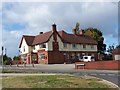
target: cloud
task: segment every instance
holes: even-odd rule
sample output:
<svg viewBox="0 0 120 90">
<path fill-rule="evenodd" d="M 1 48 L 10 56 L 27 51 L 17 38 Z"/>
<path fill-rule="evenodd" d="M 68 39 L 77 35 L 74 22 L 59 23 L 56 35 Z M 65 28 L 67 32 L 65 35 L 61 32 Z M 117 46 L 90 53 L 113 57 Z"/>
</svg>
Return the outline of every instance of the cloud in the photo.
<svg viewBox="0 0 120 90">
<path fill-rule="evenodd" d="M 51 3 L 45 2 L 47 3 L 39 2 L 31 2 L 24 3 L 26 2 L 17 3 L 19 2 L 15 3 L 16 2 L 11 3 L 5 2 L 7 3 L 3 3 L 3 12 L 2 16 L 3 20 L 2 26 L 3 25 L 3 35 L 4 44 L 8 49 L 8 53 L 11 57 L 19 53 L 18 52 L 19 48 L 18 48 L 20 40 L 23 34 L 34 35 L 35 35 L 42 31 L 46 32 L 51 30 L 51 26 L 54 22 L 55 23 L 59 26 L 57 26 L 58 30 L 60 30 L 62 29 L 70 33 L 73 27 L 74 29 L 76 22 L 80 22 L 80 26 L 82 29 L 90 27 L 92 27 L 100 29 L 103 33 L 106 39 L 105 40 L 106 43 L 113 43 L 108 39 L 109 35 L 111 40 L 112 39 L 113 41 L 117 40 L 117 36 L 116 34 L 118 33 L 117 28 L 118 30 L 117 21 L 118 20 L 117 1 L 116 3 L 106 2 L 78 2 L 65 2 L 61 3 L 55 2 Z M 17 28 L 13 26 L 15 25 L 16 26 L 17 23 L 18 27 Z M 24 26 L 26 27 L 22 27 L 22 25 Z"/>
</svg>

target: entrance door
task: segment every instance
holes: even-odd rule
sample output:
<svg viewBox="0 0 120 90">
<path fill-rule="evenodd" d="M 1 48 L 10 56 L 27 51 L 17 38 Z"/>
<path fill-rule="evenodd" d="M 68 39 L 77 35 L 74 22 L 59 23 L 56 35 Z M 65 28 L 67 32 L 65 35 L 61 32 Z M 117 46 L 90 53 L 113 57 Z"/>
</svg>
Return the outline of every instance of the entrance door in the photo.
<svg viewBox="0 0 120 90">
<path fill-rule="evenodd" d="M 28 62 L 26 63 L 30 64 L 30 56 L 28 56 Z"/>
</svg>

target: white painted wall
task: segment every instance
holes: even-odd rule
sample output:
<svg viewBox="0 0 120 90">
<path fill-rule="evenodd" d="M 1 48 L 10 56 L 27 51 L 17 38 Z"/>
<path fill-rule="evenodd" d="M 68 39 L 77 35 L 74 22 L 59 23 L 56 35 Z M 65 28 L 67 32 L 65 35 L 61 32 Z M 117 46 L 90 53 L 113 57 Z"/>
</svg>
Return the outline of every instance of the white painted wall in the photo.
<svg viewBox="0 0 120 90">
<path fill-rule="evenodd" d="M 49 40 L 46 44 L 47 48 L 46 46 L 46 51 L 52 51 L 53 49 L 53 44 L 52 46 L 53 42 L 53 35 L 52 35 Z"/>
<path fill-rule="evenodd" d="M 29 48 L 30 48 L 27 44 L 24 38 L 23 38 L 20 50 L 21 54 L 25 54 L 29 52 L 30 51 Z M 25 46 L 25 52 L 24 52 L 23 48 L 24 49 Z"/>
<path fill-rule="evenodd" d="M 120 55 L 115 55 L 115 60 L 120 60 Z"/>
</svg>

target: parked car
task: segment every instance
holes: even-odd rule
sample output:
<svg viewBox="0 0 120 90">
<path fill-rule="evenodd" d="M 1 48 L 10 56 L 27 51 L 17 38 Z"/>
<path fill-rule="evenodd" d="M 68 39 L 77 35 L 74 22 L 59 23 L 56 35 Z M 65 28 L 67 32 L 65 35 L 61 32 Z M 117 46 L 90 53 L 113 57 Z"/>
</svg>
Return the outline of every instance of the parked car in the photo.
<svg viewBox="0 0 120 90">
<path fill-rule="evenodd" d="M 78 60 L 81 61 L 86 62 L 91 61 L 95 61 L 95 57 L 93 56 L 83 56 Z"/>
</svg>

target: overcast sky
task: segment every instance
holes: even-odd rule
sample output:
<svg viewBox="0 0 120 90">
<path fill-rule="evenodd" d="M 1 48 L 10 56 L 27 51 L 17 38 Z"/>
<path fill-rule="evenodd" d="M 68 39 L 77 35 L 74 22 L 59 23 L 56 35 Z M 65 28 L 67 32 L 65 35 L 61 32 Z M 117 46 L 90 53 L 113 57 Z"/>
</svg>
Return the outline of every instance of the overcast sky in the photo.
<svg viewBox="0 0 120 90">
<path fill-rule="evenodd" d="M 57 29 L 60 30 L 64 30 L 69 33 L 73 33 L 71 31 L 75 26 L 76 22 L 79 22 L 80 24 L 80 29 L 83 29 L 91 27 L 96 28 L 97 28 L 102 31 L 105 39 L 105 42 L 107 45 L 118 44 L 118 3 L 116 2 L 75 2 L 77 3 L 69 2 L 48 2 L 44 3 L 40 2 L 10 2 L 4 2 L 0 8 L 0 15 L 2 19 L 2 24 L 0 22 L 0 28 L 2 25 L 2 32 L 0 30 L 0 34 L 2 33 L 2 36 L 3 44 L 7 49 L 7 55 L 11 56 L 18 55 L 19 53 L 19 44 L 22 37 L 22 35 L 37 35 L 39 32 L 44 31 L 42 32 L 50 31 L 51 29 L 51 25 L 54 23 L 58 24 L 57 25 Z"/>
</svg>

